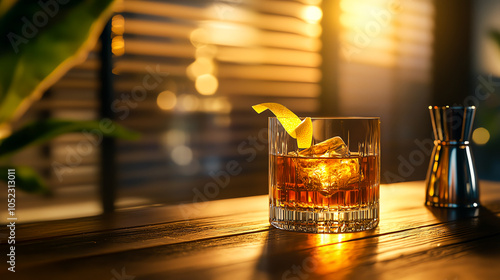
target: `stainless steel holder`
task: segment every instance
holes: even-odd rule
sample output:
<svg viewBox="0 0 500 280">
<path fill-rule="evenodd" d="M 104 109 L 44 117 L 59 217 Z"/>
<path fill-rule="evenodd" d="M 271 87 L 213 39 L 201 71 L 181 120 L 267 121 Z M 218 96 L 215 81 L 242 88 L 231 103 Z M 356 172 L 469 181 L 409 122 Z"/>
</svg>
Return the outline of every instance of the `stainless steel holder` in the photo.
<svg viewBox="0 0 500 280">
<path fill-rule="evenodd" d="M 429 109 L 435 138 L 433 150 L 426 179 L 426 205 L 437 207 L 460 208 L 458 207 L 470 208 L 479 207 L 479 188 L 474 161 L 469 144 L 470 137 L 475 114 L 475 107 L 446 106 L 442 107 L 434 106 L 430 106 Z"/>
</svg>

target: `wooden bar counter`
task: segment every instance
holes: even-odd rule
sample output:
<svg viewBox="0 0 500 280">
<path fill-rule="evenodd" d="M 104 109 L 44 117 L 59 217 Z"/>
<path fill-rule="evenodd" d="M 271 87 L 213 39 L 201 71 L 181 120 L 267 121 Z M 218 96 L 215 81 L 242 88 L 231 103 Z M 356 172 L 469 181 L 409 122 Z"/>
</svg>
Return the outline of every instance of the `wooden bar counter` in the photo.
<svg viewBox="0 0 500 280">
<path fill-rule="evenodd" d="M 345 234 L 310 234 L 289 232 L 273 228 L 268 221 L 268 196 L 259 196 L 213 201 L 204 203 L 149 207 L 119 211 L 109 215 L 67 220 L 16 225 L 16 273 L 8 272 L 6 262 L 0 274 L 0 279 L 168 279 L 413 279 L 461 280 L 466 279 L 500 279 L 500 183 L 483 181 L 480 186 L 482 207 L 474 210 L 449 210 L 424 207 L 425 186 L 422 181 L 381 185 L 381 221 L 376 229 L 365 232 Z M 1 246 L 4 259 L 9 246 L 3 238 Z"/>
</svg>

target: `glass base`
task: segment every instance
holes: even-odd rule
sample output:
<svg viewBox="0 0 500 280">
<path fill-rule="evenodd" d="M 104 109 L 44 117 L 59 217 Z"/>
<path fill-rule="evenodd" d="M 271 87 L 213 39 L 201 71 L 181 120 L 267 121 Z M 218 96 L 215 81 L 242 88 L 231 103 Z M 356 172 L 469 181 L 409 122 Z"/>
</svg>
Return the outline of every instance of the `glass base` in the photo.
<svg viewBox="0 0 500 280">
<path fill-rule="evenodd" d="M 480 207 L 480 204 L 475 202 L 474 203 L 464 204 L 446 203 L 435 203 L 430 201 L 426 201 L 425 205 L 428 206 L 442 208 L 476 208 Z"/>
<path fill-rule="evenodd" d="M 340 233 L 355 232 L 373 229 L 379 224 L 379 205 L 378 203 L 371 205 L 349 210 L 338 210 L 330 211 L 320 210 L 312 211 L 298 210 L 270 205 L 270 222 L 274 227 L 285 230 L 292 231 L 312 233 Z"/>
</svg>

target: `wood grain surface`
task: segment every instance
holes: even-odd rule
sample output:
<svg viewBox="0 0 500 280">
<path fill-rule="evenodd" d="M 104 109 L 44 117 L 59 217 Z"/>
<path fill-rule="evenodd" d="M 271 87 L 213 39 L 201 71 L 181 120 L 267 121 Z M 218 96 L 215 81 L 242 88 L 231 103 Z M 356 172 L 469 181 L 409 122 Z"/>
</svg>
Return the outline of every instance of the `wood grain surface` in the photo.
<svg viewBox="0 0 500 280">
<path fill-rule="evenodd" d="M 103 216 L 20 225 L 16 226 L 16 273 L 9 272 L 4 261 L 0 279 L 248 279 L 434 279 L 451 280 L 474 279 L 500 279 L 500 183 L 481 182 L 481 208 L 472 210 L 450 210 L 424 207 L 424 182 L 409 182 L 381 186 L 381 220 L 379 226 L 371 231 L 347 234 L 310 234 L 281 231 L 270 226 L 268 220 L 268 196 L 260 196 L 223 200 L 194 204 L 152 207 L 122 211 Z M 4 259 L 8 248 L 4 242 L 0 247 Z"/>
</svg>

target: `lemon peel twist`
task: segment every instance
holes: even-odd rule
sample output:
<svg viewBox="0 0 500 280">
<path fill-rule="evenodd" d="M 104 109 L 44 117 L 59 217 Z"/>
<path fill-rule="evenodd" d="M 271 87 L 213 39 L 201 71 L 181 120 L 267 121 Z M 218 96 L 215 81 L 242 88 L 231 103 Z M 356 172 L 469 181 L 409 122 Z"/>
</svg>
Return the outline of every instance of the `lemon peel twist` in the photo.
<svg viewBox="0 0 500 280">
<path fill-rule="evenodd" d="M 312 141 L 312 132 L 313 128 L 311 118 L 308 117 L 302 120 L 290 110 L 284 106 L 280 104 L 276 103 L 260 103 L 251 107 L 259 114 L 266 110 L 270 110 L 277 118 L 287 132 L 292 138 L 297 139 L 298 148 L 310 148 Z"/>
</svg>

